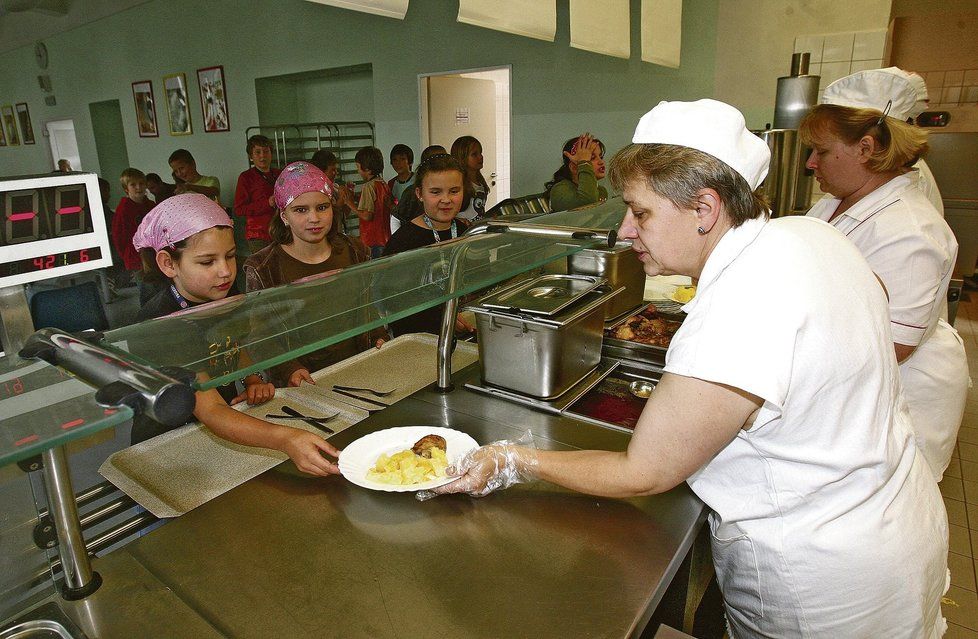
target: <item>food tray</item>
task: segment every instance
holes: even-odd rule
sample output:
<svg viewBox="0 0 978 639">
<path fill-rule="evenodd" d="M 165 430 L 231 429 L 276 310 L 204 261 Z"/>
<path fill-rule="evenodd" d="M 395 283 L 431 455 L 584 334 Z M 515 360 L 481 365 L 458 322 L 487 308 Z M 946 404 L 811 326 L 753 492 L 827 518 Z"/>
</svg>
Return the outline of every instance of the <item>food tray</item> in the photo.
<svg viewBox="0 0 978 639">
<path fill-rule="evenodd" d="M 556 315 L 573 304 L 582 297 L 605 282 L 604 278 L 586 275 L 567 275 L 554 274 L 542 276 L 526 282 L 522 282 L 517 285 L 479 300 L 476 304 L 487 309 L 493 309 L 512 314 L 530 314 L 548 317 Z"/>
<path fill-rule="evenodd" d="M 663 366 L 665 362 L 665 357 L 668 347 L 657 346 L 638 342 L 610 337 L 609 333 L 623 323 L 630 317 L 640 313 L 651 305 L 655 306 L 659 316 L 666 320 L 682 322 L 686 314 L 677 314 L 662 312 L 658 302 L 644 304 L 633 312 L 625 315 L 612 324 L 606 325 L 602 348 L 602 352 L 604 356 L 616 359 L 626 359 L 658 366 Z"/>
<path fill-rule="evenodd" d="M 373 402 L 390 405 L 418 391 L 437 380 L 437 336 L 425 333 L 401 335 L 385 343 L 381 348 L 366 351 L 311 374 L 317 385 L 303 385 L 301 389 L 309 391 L 303 400 L 314 404 L 318 398 L 331 402 L 344 402 L 354 406 L 372 409 L 378 408 Z M 478 345 L 459 341 L 452 356 L 452 371 L 456 371 L 478 361 Z M 377 397 L 367 392 L 355 392 L 372 401 L 362 404 L 355 399 L 330 391 L 332 385 L 366 388 L 381 390 L 396 388 L 395 392 L 383 397 Z"/>
<path fill-rule="evenodd" d="M 277 450 L 239 445 L 220 438 L 198 422 L 168 432 L 113 454 L 98 468 L 101 475 L 159 518 L 178 517 L 277 465 L 289 457 Z M 274 399 L 258 406 L 236 405 L 237 409 L 262 419 L 266 413 L 280 414 L 282 405 L 287 404 L 307 415 L 340 414 L 324 425 L 338 432 L 367 417 L 368 413 L 341 402 L 328 403 L 320 399 L 314 403 L 304 400 L 305 389 L 277 389 Z M 322 431 L 300 420 L 279 421 L 272 419 L 267 421 L 285 424 L 327 437 Z"/>
<path fill-rule="evenodd" d="M 638 380 L 645 380 L 657 385 L 660 375 L 646 371 L 631 370 L 621 367 L 612 371 L 598 383 L 594 385 L 570 404 L 562 412 L 570 416 L 624 432 L 632 432 L 647 401 L 632 394 L 628 387 L 631 382 Z"/>
</svg>

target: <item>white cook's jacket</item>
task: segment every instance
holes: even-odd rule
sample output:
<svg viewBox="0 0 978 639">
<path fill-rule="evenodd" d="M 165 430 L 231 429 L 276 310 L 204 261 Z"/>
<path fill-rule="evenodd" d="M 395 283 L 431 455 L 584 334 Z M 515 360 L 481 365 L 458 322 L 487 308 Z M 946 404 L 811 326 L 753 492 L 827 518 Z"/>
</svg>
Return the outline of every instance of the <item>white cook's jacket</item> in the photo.
<svg viewBox="0 0 978 639">
<path fill-rule="evenodd" d="M 852 240 L 885 286 L 889 297 L 891 329 L 895 343 L 916 347 L 914 353 L 900 364 L 903 387 L 915 429 L 917 444 L 930 466 L 934 477 L 939 482 L 951 458 L 964 410 L 969 379 L 966 354 L 961 340 L 956 331 L 941 318 L 947 318 L 947 291 L 957 254 L 957 243 L 951 230 L 918 188 L 919 175 L 912 172 L 893 179 L 866 196 L 830 222 Z M 828 221 L 840 202 L 837 198 L 827 196 L 814 205 L 807 215 Z"/>
<path fill-rule="evenodd" d="M 940 495 L 915 447 L 908 412 L 901 396 L 884 292 L 856 248 L 830 226 L 812 218 L 790 217 L 772 220 L 751 220 L 725 234 L 710 255 L 699 280 L 697 296 L 683 308 L 689 314 L 667 350 L 666 372 L 728 385 L 756 395 L 764 402 L 755 420 L 687 481 L 713 512 L 710 518 L 714 562 L 734 638 L 940 637 L 944 628 L 939 602 L 946 585 L 947 519 Z"/>
<path fill-rule="evenodd" d="M 935 208 L 942 218 L 946 217 L 942 197 L 933 174 L 924 159 L 920 159 L 913 167 L 918 173 L 917 187 L 926 196 L 928 200 Z"/>
</svg>

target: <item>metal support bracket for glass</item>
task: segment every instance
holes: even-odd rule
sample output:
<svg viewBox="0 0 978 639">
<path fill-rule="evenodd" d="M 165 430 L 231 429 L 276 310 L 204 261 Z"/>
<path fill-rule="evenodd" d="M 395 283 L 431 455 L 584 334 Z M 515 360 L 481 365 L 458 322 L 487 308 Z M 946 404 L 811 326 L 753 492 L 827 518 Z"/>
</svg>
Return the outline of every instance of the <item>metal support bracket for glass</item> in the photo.
<svg viewBox="0 0 978 639">
<path fill-rule="evenodd" d="M 59 446 L 43 452 L 45 489 L 49 505 L 49 510 L 58 536 L 58 551 L 64 574 L 64 582 L 61 595 L 67 600 L 75 600 L 84 598 L 95 592 L 100 587 L 102 580 L 98 573 L 93 571 L 80 527 L 78 512 L 72 487 L 64 448 Z"/>
<path fill-rule="evenodd" d="M 108 351 L 83 334 L 72 335 L 58 329 L 46 328 L 33 333 L 18 356 L 25 359 L 40 359 L 66 370 L 98 390 L 94 398 L 98 404 L 107 407 L 129 406 L 136 413 L 145 414 L 162 424 L 173 427 L 184 424 L 191 417 L 195 402 L 195 393 L 191 386 L 194 375 L 190 372 L 172 368 L 159 371 L 126 358 L 120 353 Z"/>
<path fill-rule="evenodd" d="M 613 229 L 588 228 L 567 226 L 555 226 L 497 220 L 488 220 L 484 224 L 480 224 L 470 229 L 465 235 L 476 235 L 486 233 L 499 233 L 510 232 L 524 235 L 547 236 L 555 239 L 576 240 L 587 240 L 591 239 L 605 241 L 610 249 L 617 243 L 617 231 Z"/>
</svg>

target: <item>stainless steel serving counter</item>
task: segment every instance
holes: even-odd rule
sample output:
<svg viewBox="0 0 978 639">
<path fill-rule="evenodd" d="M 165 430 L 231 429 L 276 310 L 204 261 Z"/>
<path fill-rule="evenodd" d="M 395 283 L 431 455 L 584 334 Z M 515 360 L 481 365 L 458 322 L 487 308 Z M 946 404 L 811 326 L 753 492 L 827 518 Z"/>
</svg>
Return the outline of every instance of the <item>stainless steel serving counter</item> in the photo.
<svg viewBox="0 0 978 639">
<path fill-rule="evenodd" d="M 640 634 L 690 548 L 705 518 L 705 508 L 685 484 L 661 496 L 620 500 L 589 497 L 540 482 L 515 487 L 478 500 L 456 494 L 420 503 L 410 494 L 370 492 L 338 478 L 312 479 L 285 463 L 93 563 L 104 579 L 103 589 L 82 602 L 58 602 L 90 637 L 371 637 L 632 637 Z M 540 447 L 555 449 L 590 447 L 624 450 L 629 435 L 536 411 L 463 389 L 463 383 L 479 375 L 477 364 L 455 376 L 456 390 L 446 395 L 423 390 L 331 438 L 338 448 L 371 431 L 401 425 L 447 426 L 468 432 L 480 442 L 514 437 L 531 428 Z"/>
</svg>

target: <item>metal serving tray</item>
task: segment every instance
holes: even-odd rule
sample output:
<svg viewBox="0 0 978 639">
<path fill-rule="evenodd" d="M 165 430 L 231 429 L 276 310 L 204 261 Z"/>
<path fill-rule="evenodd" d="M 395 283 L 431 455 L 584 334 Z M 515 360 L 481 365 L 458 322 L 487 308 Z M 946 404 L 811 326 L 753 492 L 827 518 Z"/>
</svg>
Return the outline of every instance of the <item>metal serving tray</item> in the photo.
<svg viewBox="0 0 978 639">
<path fill-rule="evenodd" d="M 602 355 L 613 359 L 626 360 L 654 366 L 664 366 L 667 347 L 655 346 L 627 340 L 623 340 L 609 337 L 608 332 L 616 328 L 632 316 L 640 313 L 651 305 L 656 305 L 658 314 L 668 320 L 682 322 L 685 317 L 683 313 L 676 314 L 659 311 L 659 306 L 653 303 L 646 303 L 621 316 L 616 322 L 606 324 L 602 347 Z"/>
<path fill-rule="evenodd" d="M 584 414 L 577 408 L 582 399 L 608 379 L 643 379 L 657 383 L 662 374 L 661 368 L 638 363 L 632 364 L 626 363 L 603 357 L 598 366 L 585 376 L 566 392 L 559 397 L 548 400 L 533 397 L 487 384 L 483 381 L 478 384 L 468 383 L 464 386 L 469 390 L 533 408 L 551 414 L 565 415 L 574 419 L 622 432 L 631 433 L 632 429 Z"/>
<path fill-rule="evenodd" d="M 529 314 L 538 316 L 551 317 L 558 314 L 595 288 L 605 283 L 606 279 L 595 276 L 551 274 L 538 277 L 479 300 L 479 305 L 486 308 L 497 309 L 514 314 Z"/>
<path fill-rule="evenodd" d="M 625 311 L 642 303 L 646 278 L 643 265 L 638 259 L 629 242 L 621 242 L 609 249 L 587 249 L 567 257 L 567 272 L 572 274 L 587 275 L 605 278 L 611 287 L 625 287 L 625 291 L 607 303 L 604 318 L 609 319 L 620 315 Z"/>
<path fill-rule="evenodd" d="M 479 338 L 480 365 L 483 381 L 487 384 L 547 400 L 560 396 L 598 365 L 601 355 L 603 320 L 603 308 L 607 301 L 623 289 L 609 291 L 606 287 L 585 292 L 574 306 L 570 306 L 560 315 L 543 317 L 487 307 L 481 302 L 466 309 L 475 312 Z"/>
</svg>

